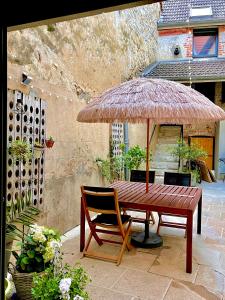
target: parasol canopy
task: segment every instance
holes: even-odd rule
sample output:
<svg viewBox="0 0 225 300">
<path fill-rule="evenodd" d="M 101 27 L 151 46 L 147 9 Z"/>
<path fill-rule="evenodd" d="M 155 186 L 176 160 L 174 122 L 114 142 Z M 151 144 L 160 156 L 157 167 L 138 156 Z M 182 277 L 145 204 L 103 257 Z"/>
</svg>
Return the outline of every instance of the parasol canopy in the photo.
<svg viewBox="0 0 225 300">
<path fill-rule="evenodd" d="M 149 157 L 149 130 L 150 124 L 196 124 L 206 122 L 213 122 L 221 120 L 225 120 L 225 113 L 223 109 L 216 105 L 203 95 L 197 91 L 189 87 L 179 83 L 162 79 L 138 78 L 123 83 L 108 90 L 98 97 L 94 98 L 84 109 L 79 112 L 77 119 L 79 122 L 98 123 L 108 123 L 121 122 L 140 123 L 147 122 L 147 153 L 146 157 Z M 146 163 L 146 192 L 148 192 L 148 179 L 149 161 L 147 158 Z"/>
<path fill-rule="evenodd" d="M 108 90 L 98 97 L 94 98 L 84 109 L 79 112 L 77 119 L 79 122 L 100 123 L 128 122 L 133 123 L 143 123 L 148 119 L 155 124 L 187 124 L 207 122 L 213 122 L 225 119 L 225 113 L 222 108 L 216 105 L 203 95 L 197 91 L 189 87 L 179 83 L 161 79 L 138 78 L 123 83 Z"/>
</svg>

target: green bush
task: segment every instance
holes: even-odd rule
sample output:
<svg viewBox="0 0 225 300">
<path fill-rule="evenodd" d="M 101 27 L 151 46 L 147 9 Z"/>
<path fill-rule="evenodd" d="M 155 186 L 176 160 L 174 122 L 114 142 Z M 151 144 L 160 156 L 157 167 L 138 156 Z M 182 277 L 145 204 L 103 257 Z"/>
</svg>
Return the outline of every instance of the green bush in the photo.
<svg viewBox="0 0 225 300">
<path fill-rule="evenodd" d="M 191 171 L 191 160 L 194 160 L 192 161 L 202 158 L 206 158 L 207 156 L 207 152 L 205 151 L 200 147 L 194 144 L 190 145 L 189 145 L 183 140 L 181 139 L 177 141 L 177 145 L 171 149 L 171 154 L 180 159 L 184 159 L 187 160 L 188 164 L 188 170 Z"/>
<path fill-rule="evenodd" d="M 11 144 L 9 148 L 9 154 L 16 160 L 21 161 L 26 160 L 24 161 L 31 159 L 32 155 L 32 152 L 30 144 L 24 141 L 20 140 L 14 140 Z"/>
<path fill-rule="evenodd" d="M 138 145 L 136 145 L 130 148 L 126 154 L 125 151 L 125 145 L 120 143 L 121 155 L 117 156 L 113 156 L 104 160 L 100 158 L 96 158 L 96 162 L 100 170 L 102 176 L 108 180 L 110 183 L 114 180 L 123 180 L 124 178 L 124 168 L 126 167 L 130 170 L 135 169 L 139 169 L 141 163 L 146 162 L 146 153 L 145 149 L 143 149 Z"/>
<path fill-rule="evenodd" d="M 87 292 L 85 290 L 86 285 L 90 280 L 87 274 L 83 268 L 79 264 L 75 265 L 75 267 L 70 267 L 67 263 L 65 266 L 58 269 L 54 266 L 49 267 L 51 268 L 46 269 L 43 275 L 36 274 L 33 279 L 32 295 L 34 299 L 39 300 L 69 299 L 73 300 L 74 299 L 80 300 L 85 299 L 85 300 L 89 299 Z"/>
</svg>

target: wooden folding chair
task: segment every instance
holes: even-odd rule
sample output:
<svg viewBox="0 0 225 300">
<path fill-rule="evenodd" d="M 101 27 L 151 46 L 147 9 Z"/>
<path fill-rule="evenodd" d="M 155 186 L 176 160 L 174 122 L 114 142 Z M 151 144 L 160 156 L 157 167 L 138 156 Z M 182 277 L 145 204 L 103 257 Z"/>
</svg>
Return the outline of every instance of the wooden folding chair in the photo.
<svg viewBox="0 0 225 300">
<path fill-rule="evenodd" d="M 115 262 L 118 266 L 121 262 L 122 256 L 126 247 L 128 250 L 132 249 L 128 241 L 129 234 L 131 227 L 131 217 L 128 215 L 121 215 L 118 200 L 118 194 L 117 190 L 113 188 L 109 188 L 89 186 L 81 186 L 82 201 L 85 212 L 86 218 L 90 228 L 90 233 L 83 254 L 84 256 L 94 258 Z M 121 244 L 121 248 L 118 256 L 114 256 L 105 254 L 101 254 L 88 250 L 92 237 L 95 239 L 99 246 L 100 246 L 105 242 L 113 243 L 117 244 Z M 98 233 L 101 233 L 113 235 L 118 235 L 122 237 L 122 242 L 116 241 L 111 239 L 101 238 Z M 93 212 L 97 214 L 92 220 L 89 212 Z"/>
<path fill-rule="evenodd" d="M 187 186 L 191 186 L 191 174 L 189 173 L 181 173 L 165 172 L 164 177 L 164 184 L 170 185 Z M 157 230 L 157 234 L 159 234 L 159 232 L 160 226 L 177 228 L 181 229 L 185 229 L 185 238 L 186 236 L 186 223 L 175 222 L 169 221 L 164 221 L 163 219 L 163 215 L 166 216 L 180 217 L 184 218 L 184 216 L 179 215 L 160 212 L 159 214 L 158 212 L 159 220 Z"/>
<path fill-rule="evenodd" d="M 142 170 L 131 170 L 130 179 L 130 181 L 135 182 L 141 182 L 145 183 L 146 181 L 146 171 Z M 144 218 L 138 217 L 132 218 L 132 222 L 143 223 L 145 223 L 147 219 L 149 223 L 155 224 L 155 220 L 152 212 L 148 211 L 138 210 L 132 209 L 132 211 L 144 212 L 146 213 L 146 217 Z M 149 170 L 149 183 L 154 183 L 155 181 L 155 171 L 151 170 L 150 172 Z M 126 210 L 123 209 L 125 213 L 126 213 Z M 131 209 L 128 210 L 131 211 Z"/>
</svg>

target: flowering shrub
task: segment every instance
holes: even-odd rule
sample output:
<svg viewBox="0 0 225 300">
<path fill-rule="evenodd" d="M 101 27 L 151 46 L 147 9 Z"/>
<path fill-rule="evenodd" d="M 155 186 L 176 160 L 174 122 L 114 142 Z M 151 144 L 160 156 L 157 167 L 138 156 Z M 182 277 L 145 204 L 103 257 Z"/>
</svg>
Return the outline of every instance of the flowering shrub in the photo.
<svg viewBox="0 0 225 300">
<path fill-rule="evenodd" d="M 84 289 L 88 282 L 89 282 L 89 278 L 87 274 L 81 266 L 70 267 L 67 263 L 63 268 L 62 263 L 59 268 L 59 263 L 55 263 L 47 269 L 41 277 L 37 273 L 33 279 L 33 283 L 32 294 L 33 298 L 37 300 L 51 300 L 55 299 L 72 300 L 85 300 L 89 299 L 87 292 Z"/>
<path fill-rule="evenodd" d="M 19 243 L 21 247 L 19 256 L 14 250 L 13 253 L 16 259 L 16 268 L 18 272 L 30 273 L 31 272 L 41 272 L 50 266 L 53 262 L 55 256 L 60 250 L 61 245 L 60 241 L 60 237 L 59 233 L 52 229 L 43 226 L 39 226 L 35 224 L 30 226 L 28 234 L 25 237 L 23 242 Z"/>
</svg>

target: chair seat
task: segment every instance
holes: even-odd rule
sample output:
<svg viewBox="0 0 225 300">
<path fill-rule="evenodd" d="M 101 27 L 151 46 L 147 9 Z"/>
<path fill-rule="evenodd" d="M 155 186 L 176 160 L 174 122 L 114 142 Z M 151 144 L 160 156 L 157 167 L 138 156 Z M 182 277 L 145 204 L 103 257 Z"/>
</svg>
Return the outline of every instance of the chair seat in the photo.
<svg viewBox="0 0 225 300">
<path fill-rule="evenodd" d="M 92 222 L 101 224 L 112 225 L 118 225 L 117 215 L 115 214 L 101 214 L 97 216 Z M 121 215 L 121 219 L 122 223 L 123 224 L 129 221 L 131 217 L 132 216 L 126 215 Z"/>
</svg>

